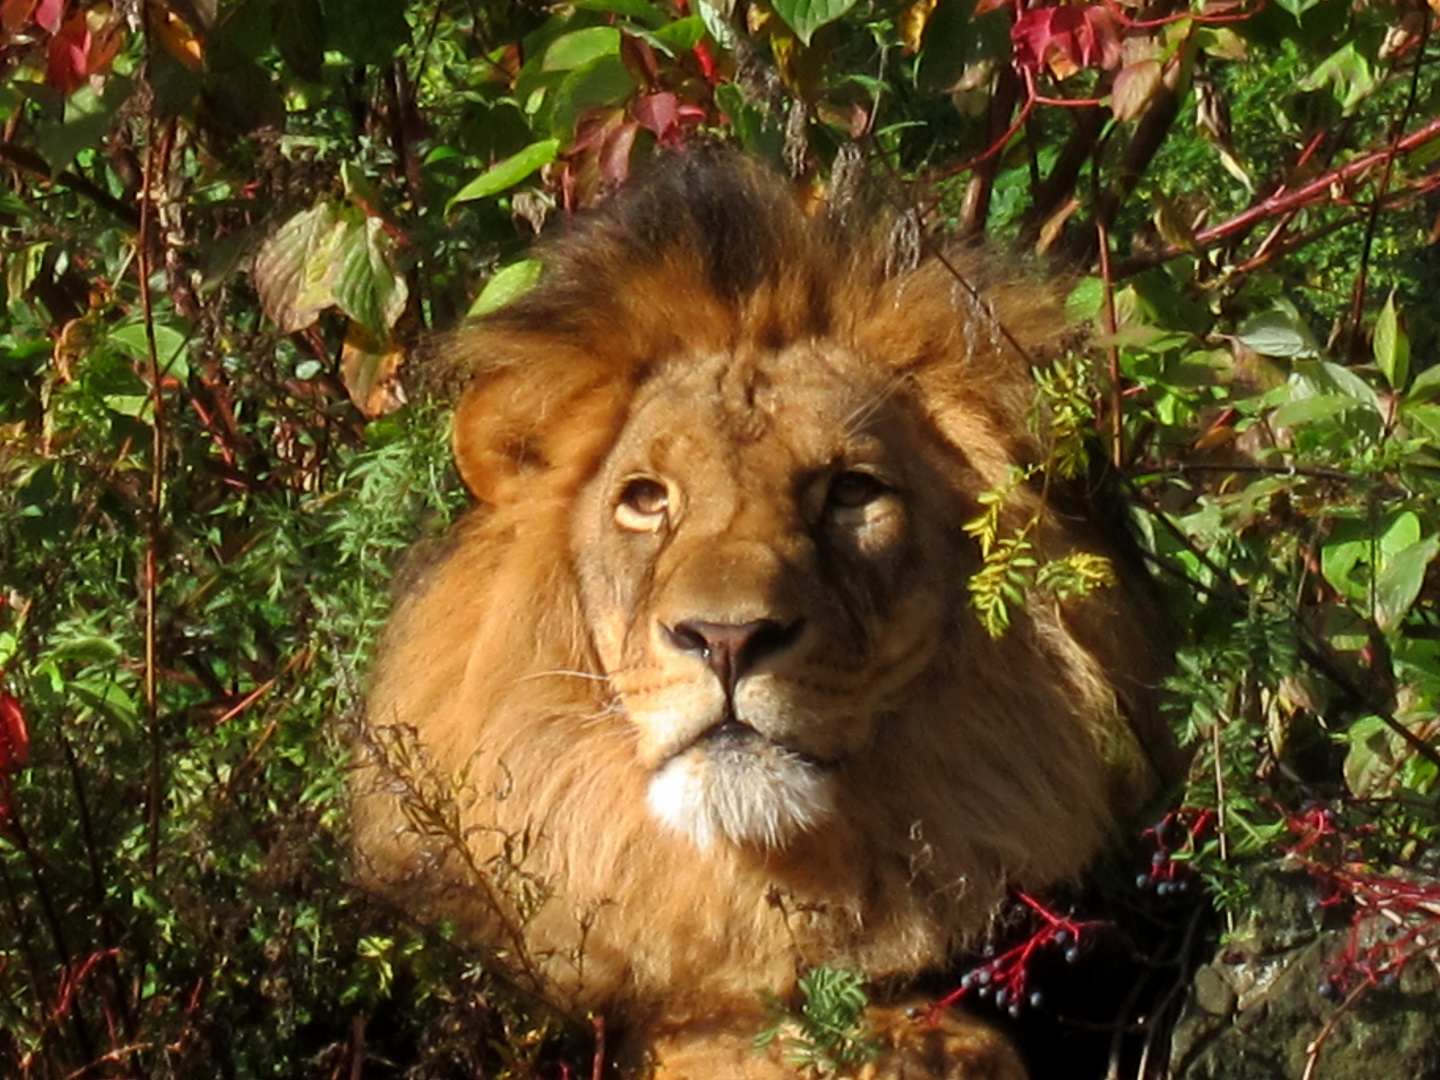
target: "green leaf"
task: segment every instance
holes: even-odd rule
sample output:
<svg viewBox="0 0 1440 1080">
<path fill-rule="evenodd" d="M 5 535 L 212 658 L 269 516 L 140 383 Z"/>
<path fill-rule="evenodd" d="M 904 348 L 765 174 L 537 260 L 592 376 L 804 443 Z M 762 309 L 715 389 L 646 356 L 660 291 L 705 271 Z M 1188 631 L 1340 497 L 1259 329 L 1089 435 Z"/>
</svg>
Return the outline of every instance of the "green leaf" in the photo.
<svg viewBox="0 0 1440 1080">
<path fill-rule="evenodd" d="M 718 0 L 697 0 L 697 11 L 713 41 L 723 50 L 732 51 L 735 46 L 735 31 L 725 17 L 725 13 Z M 730 86 L 734 84 L 722 84 L 722 86 Z"/>
<path fill-rule="evenodd" d="M 1407 401 L 1416 402 L 1426 401 L 1440 393 L 1440 364 L 1436 364 L 1421 372 L 1413 381 L 1406 396 Z"/>
<path fill-rule="evenodd" d="M 618 55 L 621 41 L 620 31 L 613 27 L 602 26 L 577 30 L 561 36 L 551 43 L 544 56 L 542 70 L 547 72 L 568 71 L 583 67 L 604 56 Z"/>
<path fill-rule="evenodd" d="M 1326 59 L 1308 76 L 1297 84 L 1302 91 L 1313 91 L 1329 86 L 1344 115 L 1348 115 L 1373 92 L 1378 84 L 1367 58 L 1357 50 L 1352 41 L 1346 44 Z"/>
<path fill-rule="evenodd" d="M 266 240 L 256 257 L 252 273 L 264 312 L 286 332 L 291 333 L 307 328 L 314 323 L 320 312 L 335 303 L 330 277 L 336 243 L 345 227 L 334 204 L 326 201 L 291 218 Z"/>
<path fill-rule="evenodd" d="M 504 307 L 533 287 L 539 279 L 543 263 L 536 259 L 525 259 L 502 268 L 494 273 L 468 311 L 469 317 L 483 317 Z"/>
<path fill-rule="evenodd" d="M 1333 417 L 1354 408 L 1361 407 L 1366 403 L 1346 394 L 1330 393 L 1314 395 L 1289 402 L 1277 409 L 1270 419 L 1274 427 L 1294 427 Z"/>
<path fill-rule="evenodd" d="M 1395 628 L 1412 607 L 1424 583 L 1427 568 L 1440 550 L 1440 537 L 1432 536 L 1418 539 L 1386 560 L 1376 580 L 1375 592 L 1376 620 L 1381 629 L 1387 631 Z M 1413 514 L 1405 514 L 1402 519 L 1411 518 L 1418 529 L 1418 521 Z"/>
<path fill-rule="evenodd" d="M 1399 322 L 1393 290 L 1378 318 L 1374 334 L 1373 349 L 1376 362 L 1392 389 L 1403 390 L 1408 380 L 1409 368 L 1409 344 L 1408 337 Z"/>
<path fill-rule="evenodd" d="M 821 27 L 837 20 L 854 7 L 856 0 L 774 0 L 773 5 L 776 14 L 790 27 L 803 43 L 808 45 L 815 31 Z"/>
<path fill-rule="evenodd" d="M 1112 87 L 1111 104 L 1116 121 L 1126 122 L 1137 118 L 1162 84 L 1162 65 L 1158 59 L 1143 59 L 1123 67 L 1115 76 Z"/>
<path fill-rule="evenodd" d="M 1275 308 L 1246 320 L 1237 331 L 1237 336 L 1241 342 L 1262 356 L 1278 358 L 1314 357 L 1320 355 L 1320 350 L 1308 328 L 1294 307 L 1288 304 L 1278 304 Z"/>
<path fill-rule="evenodd" d="M 1096 277 L 1081 278 L 1065 299 L 1065 310 L 1067 318 L 1075 322 L 1085 322 L 1095 318 L 1100 314 L 1104 304 L 1105 286 L 1103 279 Z"/>
<path fill-rule="evenodd" d="M 580 0 L 572 6 L 578 11 L 587 11 L 621 15 L 653 29 L 666 23 L 668 16 L 649 0 Z"/>
<path fill-rule="evenodd" d="M 1278 6 L 1292 15 L 1298 22 L 1306 11 L 1319 5 L 1322 0 L 1277 0 Z"/>
<path fill-rule="evenodd" d="M 1365 588 L 1363 583 L 1352 578 L 1353 571 L 1360 564 L 1368 561 L 1373 544 L 1367 536 L 1357 539 L 1346 539 L 1325 544 L 1321 550 L 1321 571 L 1326 581 L 1342 595 L 1354 601 L 1363 598 Z"/>
<path fill-rule="evenodd" d="M 528 177 L 540 168 L 556 159 L 560 144 L 559 139 L 546 139 L 534 143 L 490 168 L 466 185 L 449 200 L 447 211 L 456 204 L 492 196 L 512 187 Z"/>
<path fill-rule="evenodd" d="M 554 94 L 549 121 L 550 130 L 557 136 L 568 137 L 574 130 L 580 115 L 591 108 L 622 103 L 635 92 L 636 80 L 620 57 L 616 55 L 601 57 L 586 67 L 573 71 L 564 78 Z"/>
<path fill-rule="evenodd" d="M 1383 560 L 1409 548 L 1420 541 L 1422 534 L 1420 519 L 1411 510 L 1400 513 L 1380 537 L 1377 545 Z"/>
<path fill-rule="evenodd" d="M 171 326 L 156 321 L 154 326 L 157 360 L 162 375 L 182 380 L 188 378 L 189 370 L 183 351 L 188 336 Z M 143 323 L 130 323 L 116 328 L 109 336 L 111 342 L 135 359 L 148 361 L 149 347 L 147 335 Z"/>
<path fill-rule="evenodd" d="M 706 31 L 705 24 L 699 16 L 695 15 L 672 22 L 654 32 L 652 37 L 674 55 L 687 52 L 695 47 L 703 37 Z"/>
<path fill-rule="evenodd" d="M 334 295 L 338 306 L 377 337 L 383 339 L 402 313 L 408 300 L 408 287 L 404 278 L 394 267 L 395 242 L 379 219 L 366 216 L 361 222 L 350 224 L 344 231 L 336 248 L 338 263 L 334 279 Z"/>
</svg>

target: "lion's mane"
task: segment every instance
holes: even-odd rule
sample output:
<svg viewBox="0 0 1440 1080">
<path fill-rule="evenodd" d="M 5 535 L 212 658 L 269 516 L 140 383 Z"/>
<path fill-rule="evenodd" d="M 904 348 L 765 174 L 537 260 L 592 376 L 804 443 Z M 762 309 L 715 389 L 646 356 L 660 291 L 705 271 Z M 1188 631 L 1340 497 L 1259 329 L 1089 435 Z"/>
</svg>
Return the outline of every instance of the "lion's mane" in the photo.
<svg viewBox="0 0 1440 1080">
<path fill-rule="evenodd" d="M 934 967 L 985 928 L 1007 885 L 1037 888 L 1075 875 L 1175 758 L 1154 710 L 1166 639 L 1140 574 L 1081 486 L 1035 480 L 1012 492 L 1003 518 L 1009 527 L 1040 514 L 1039 548 L 1047 558 L 1082 549 L 1110 555 L 1119 583 L 1066 605 L 1035 596 L 998 640 L 983 634 L 965 603 L 963 580 L 979 559 L 960 527 L 983 491 L 1005 487 L 1016 464 L 1039 462 L 1031 365 L 1063 339 L 1052 291 L 1016 280 L 984 253 L 904 258 L 888 233 L 798 211 L 785 185 L 744 159 L 713 151 L 677 158 L 549 248 L 542 284 L 514 304 L 452 337 L 446 353 L 470 378 L 454 422 L 459 469 L 480 505 L 457 525 L 393 614 L 369 701 L 365 761 L 356 778 L 355 827 L 363 874 L 403 903 L 454 919 L 544 991 L 642 1023 L 679 1024 L 754 1008 L 756 990 L 788 988 L 804 965 L 832 964 L 886 977 Z M 696 395 L 722 394 L 723 372 L 794 350 L 839 356 L 903 407 L 930 458 L 929 505 L 948 507 L 945 540 L 958 564 L 928 573 L 925 587 L 948 606 L 924 671 L 891 701 L 865 749 L 834 766 L 833 799 L 813 828 L 800 821 L 776 843 L 699 842 L 656 815 L 650 763 L 596 644 L 597 601 L 581 588 L 586 545 L 576 506 L 631 422 L 637 394 L 688 365 L 728 358 Z M 643 622 L 647 612 L 601 611 L 603 617 Z M 783 424 L 817 424 L 798 409 Z M 771 439 L 763 430 L 730 441 Z"/>
</svg>

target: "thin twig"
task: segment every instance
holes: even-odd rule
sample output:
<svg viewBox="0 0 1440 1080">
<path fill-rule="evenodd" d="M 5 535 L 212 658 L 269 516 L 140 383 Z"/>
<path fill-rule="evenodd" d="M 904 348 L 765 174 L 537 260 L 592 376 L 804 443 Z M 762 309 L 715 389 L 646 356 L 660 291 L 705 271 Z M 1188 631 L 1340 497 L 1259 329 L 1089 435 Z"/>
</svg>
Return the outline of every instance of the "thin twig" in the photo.
<svg viewBox="0 0 1440 1080">
<path fill-rule="evenodd" d="M 1306 1061 L 1301 1080 L 1314 1080 L 1318 1066 L 1321 1050 L 1333 1033 L 1340 1019 L 1359 999 L 1369 989 L 1370 983 L 1361 982 L 1332 1012 L 1316 1037 L 1306 1048 Z"/>
<path fill-rule="evenodd" d="M 1127 261 L 1119 270 L 1118 276 L 1122 278 L 1181 255 L 1214 246 L 1262 221 L 1282 216 L 1325 199 L 1333 187 L 1348 184 L 1379 164 L 1410 152 L 1440 137 L 1440 118 L 1436 118 L 1415 131 L 1380 150 L 1361 155 L 1340 167 L 1329 171 L 1294 189 L 1283 188 L 1231 218 L 1196 233 L 1192 241 L 1184 245 L 1168 245 L 1147 258 Z"/>
<path fill-rule="evenodd" d="M 146 527 L 147 539 L 142 583 L 144 610 L 144 652 L 143 697 L 150 744 L 150 764 L 147 797 L 147 827 L 149 839 L 148 872 L 152 880 L 157 876 L 160 850 L 161 786 L 161 738 L 158 701 L 158 568 L 165 466 L 165 453 L 162 381 L 154 324 L 152 297 L 149 285 L 157 187 L 161 182 L 161 155 L 156 136 L 156 120 L 152 101 L 146 124 L 147 145 L 140 199 L 140 226 L 138 236 L 136 266 L 146 342 L 151 405 L 151 465 Z"/>
<path fill-rule="evenodd" d="M 1106 224 L 1097 217 L 1095 225 L 1103 290 L 1105 327 L 1108 340 L 1107 351 L 1108 357 L 1111 424 L 1111 461 L 1116 468 L 1123 467 L 1125 460 L 1123 421 L 1123 390 L 1121 378 L 1120 357 L 1117 335 L 1118 324 L 1115 306 L 1110 254 L 1110 240 Z"/>
<path fill-rule="evenodd" d="M 1399 139 L 1417 106 L 1420 74 L 1424 65 L 1426 48 L 1430 35 L 1431 21 L 1428 7 L 1422 7 L 1423 22 L 1417 46 L 1407 99 L 1395 127 L 1395 134 L 1390 151 L 1385 158 L 1382 173 L 1369 209 L 1352 301 L 1348 356 L 1353 360 L 1358 357 L 1360 344 L 1363 338 L 1363 318 L 1368 275 L 1374 238 L 1377 232 L 1380 212 L 1397 157 Z"/>
</svg>

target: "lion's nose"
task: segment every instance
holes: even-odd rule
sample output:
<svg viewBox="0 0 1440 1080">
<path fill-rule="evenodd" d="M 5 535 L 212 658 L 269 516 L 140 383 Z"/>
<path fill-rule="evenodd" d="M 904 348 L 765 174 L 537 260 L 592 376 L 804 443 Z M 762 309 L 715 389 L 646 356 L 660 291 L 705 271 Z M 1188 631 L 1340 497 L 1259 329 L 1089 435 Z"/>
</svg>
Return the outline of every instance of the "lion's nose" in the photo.
<svg viewBox="0 0 1440 1080">
<path fill-rule="evenodd" d="M 733 692 L 739 680 L 759 662 L 788 648 L 799 639 L 804 623 L 803 618 L 787 624 L 771 619 L 762 619 L 736 624 L 718 623 L 699 620 L 688 620 L 663 628 L 668 640 L 680 650 L 694 654 L 704 660 L 719 677 L 728 695 Z"/>
</svg>

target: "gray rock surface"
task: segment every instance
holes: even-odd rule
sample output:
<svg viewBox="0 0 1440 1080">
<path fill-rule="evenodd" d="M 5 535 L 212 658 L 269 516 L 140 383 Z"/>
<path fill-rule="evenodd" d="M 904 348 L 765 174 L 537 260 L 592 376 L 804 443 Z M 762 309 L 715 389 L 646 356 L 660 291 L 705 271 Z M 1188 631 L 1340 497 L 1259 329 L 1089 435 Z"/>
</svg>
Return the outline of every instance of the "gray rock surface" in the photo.
<svg viewBox="0 0 1440 1080">
<path fill-rule="evenodd" d="M 1273 865 L 1258 872 L 1251 913 L 1222 944 L 1213 960 L 1198 971 L 1172 1038 L 1171 1080 L 1440 1080 L 1440 979 L 1435 964 L 1440 951 L 1440 933 L 1429 939 L 1430 949 L 1412 939 L 1414 954 L 1399 979 L 1367 986 L 1351 999 L 1346 995 L 1364 982 L 1357 978 L 1327 999 L 1319 992 L 1352 939 L 1348 913 L 1316 907 L 1320 887 L 1305 873 Z M 1362 949 L 1394 929 L 1395 921 L 1378 913 L 1362 921 L 1358 940 Z M 1440 913 L 1419 912 L 1418 921 L 1440 927 Z"/>
</svg>

